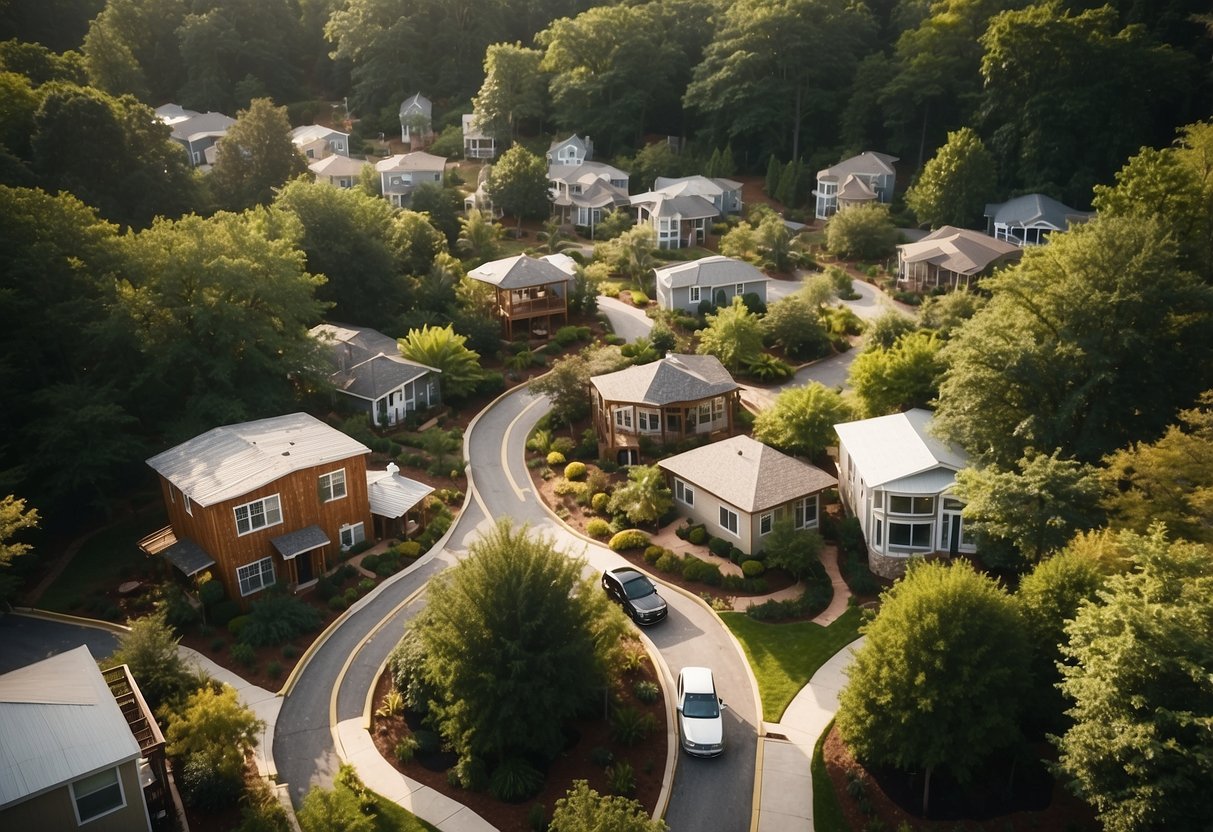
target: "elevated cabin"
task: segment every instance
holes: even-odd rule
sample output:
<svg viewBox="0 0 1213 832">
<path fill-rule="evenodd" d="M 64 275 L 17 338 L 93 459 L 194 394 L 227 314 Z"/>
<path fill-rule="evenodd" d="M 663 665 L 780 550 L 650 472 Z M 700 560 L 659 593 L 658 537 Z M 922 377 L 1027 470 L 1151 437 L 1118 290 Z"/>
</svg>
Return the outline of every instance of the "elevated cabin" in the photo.
<svg viewBox="0 0 1213 832">
<path fill-rule="evenodd" d="M 494 314 L 501 320 L 505 339 L 511 340 L 520 332 L 536 338 L 548 338 L 557 327 L 568 323 L 567 294 L 572 274 L 548 258 L 533 258 L 526 254 L 488 262 L 468 272 L 468 277 L 493 286 L 495 293 Z"/>
<path fill-rule="evenodd" d="M 740 400 L 740 387 L 716 357 L 708 355 L 670 355 L 660 360 L 591 378 L 592 411 L 600 458 L 615 460 L 622 464 L 639 464 L 641 440 L 659 445 L 668 445 L 699 438 L 710 441 L 733 435 L 736 430 L 735 414 Z"/>
<path fill-rule="evenodd" d="M 637 223 L 650 225 L 656 235 L 658 247 L 662 249 L 674 249 L 694 246 L 706 242 L 711 223 L 721 216 L 721 211 L 709 200 L 697 195 L 673 195 L 659 190 L 630 196 L 630 204 L 635 213 Z"/>
</svg>

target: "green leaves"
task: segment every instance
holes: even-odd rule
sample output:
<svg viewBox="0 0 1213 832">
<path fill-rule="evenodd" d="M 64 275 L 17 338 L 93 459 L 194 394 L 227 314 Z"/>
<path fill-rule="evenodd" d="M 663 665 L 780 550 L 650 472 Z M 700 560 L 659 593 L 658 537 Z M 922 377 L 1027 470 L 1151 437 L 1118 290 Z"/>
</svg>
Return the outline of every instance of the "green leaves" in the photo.
<svg viewBox="0 0 1213 832">
<path fill-rule="evenodd" d="M 896 338 L 891 347 L 868 350 L 860 354 L 850 366 L 848 381 L 862 405 L 864 417 L 880 416 L 929 405 L 935 397 L 945 366 L 941 358 L 942 343 L 933 334 L 924 332 L 909 332 Z M 908 322 L 900 313 L 890 313 Z"/>
<path fill-rule="evenodd" d="M 785 452 L 812 457 L 838 441 L 832 425 L 850 420 L 854 414 L 839 394 L 816 382 L 801 387 L 787 388 L 780 393 L 773 404 L 758 415 L 754 425 L 754 438 Z"/>
<path fill-rule="evenodd" d="M 968 127 L 948 134 L 947 142 L 926 165 L 916 183 L 905 194 L 906 203 L 916 214 L 920 223 L 927 223 L 932 229 L 947 225 L 969 228 L 976 226 L 982 218 L 985 204 L 995 192 L 996 174 L 994 159 L 975 131 Z"/>
<path fill-rule="evenodd" d="M 400 341 L 401 354 L 408 359 L 441 370 L 440 381 L 444 397 L 458 398 L 469 395 L 483 378 L 484 373 L 479 363 L 480 355 L 465 346 L 466 337 L 456 333 L 451 325 L 440 327 L 426 325 L 419 329 L 410 330 L 408 336 Z"/>
<path fill-rule="evenodd" d="M 701 332 L 697 352 L 702 355 L 715 355 L 730 372 L 736 372 L 754 361 L 761 354 L 763 337 L 760 318 L 745 306 L 740 296 L 734 296 L 730 306 L 717 309 L 716 313 L 706 315 L 708 326 Z"/>
<path fill-rule="evenodd" d="M 668 511 L 672 504 L 672 497 L 661 468 L 654 466 L 632 466 L 628 471 L 628 482 L 617 487 L 612 494 L 608 507 L 609 512 L 624 514 L 631 523 L 637 524 L 654 523 Z"/>
</svg>

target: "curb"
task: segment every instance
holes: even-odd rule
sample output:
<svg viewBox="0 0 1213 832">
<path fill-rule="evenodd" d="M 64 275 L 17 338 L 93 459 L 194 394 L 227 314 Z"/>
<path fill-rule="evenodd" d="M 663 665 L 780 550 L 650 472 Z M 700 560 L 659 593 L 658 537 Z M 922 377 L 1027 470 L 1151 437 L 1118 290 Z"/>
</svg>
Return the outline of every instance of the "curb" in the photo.
<svg viewBox="0 0 1213 832">
<path fill-rule="evenodd" d="M 13 613 L 35 618 L 51 621 L 89 627 L 110 632 L 117 635 L 122 635 L 130 631 L 129 627 L 102 620 L 28 607 L 12 607 Z"/>
</svg>

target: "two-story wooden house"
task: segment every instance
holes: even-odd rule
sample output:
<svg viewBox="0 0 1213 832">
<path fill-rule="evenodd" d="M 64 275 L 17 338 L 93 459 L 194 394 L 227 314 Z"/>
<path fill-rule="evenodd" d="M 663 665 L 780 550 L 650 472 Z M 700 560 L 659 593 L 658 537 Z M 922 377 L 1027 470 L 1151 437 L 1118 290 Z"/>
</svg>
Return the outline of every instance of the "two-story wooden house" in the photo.
<svg viewBox="0 0 1213 832">
<path fill-rule="evenodd" d="M 349 548 L 365 539 L 372 523 L 366 460 L 369 448 L 304 412 L 287 415 L 215 428 L 147 460 L 158 475 L 170 525 L 139 542 L 146 553 L 161 555 L 189 577 L 209 568 L 233 599 L 245 599 L 278 582 L 295 589 L 305 587 L 335 564 L 339 548 Z"/>
<path fill-rule="evenodd" d="M 640 444 L 642 439 L 661 445 L 676 443 L 696 436 L 711 440 L 733 435 L 735 431 L 735 414 L 740 398 L 740 388 L 718 359 L 709 355 L 671 355 L 660 360 L 591 378 L 593 419 L 598 438 L 599 457 L 613 459 L 622 464 L 640 463 Z"/>
</svg>

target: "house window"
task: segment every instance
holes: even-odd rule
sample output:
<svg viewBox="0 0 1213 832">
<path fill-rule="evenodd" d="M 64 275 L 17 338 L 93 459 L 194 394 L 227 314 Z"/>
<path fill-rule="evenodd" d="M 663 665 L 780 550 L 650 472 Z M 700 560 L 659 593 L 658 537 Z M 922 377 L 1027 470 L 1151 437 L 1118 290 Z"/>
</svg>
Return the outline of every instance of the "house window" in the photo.
<svg viewBox="0 0 1213 832">
<path fill-rule="evenodd" d="M 719 511 L 719 516 L 720 526 L 734 535 L 738 537 L 738 517 L 736 513 L 724 506 L 720 506 Z"/>
<path fill-rule="evenodd" d="M 693 507 L 695 500 L 695 493 L 693 488 L 679 479 L 675 479 L 675 496 L 678 501 Z"/>
<path fill-rule="evenodd" d="M 667 431 L 673 433 L 677 433 L 681 432 L 681 416 L 677 413 L 668 413 L 666 417 Z"/>
<path fill-rule="evenodd" d="M 895 547 L 918 549 L 930 549 L 931 543 L 932 523 L 905 523 L 889 522 L 889 545 Z"/>
<path fill-rule="evenodd" d="M 759 525 L 760 535 L 766 535 L 770 533 L 773 527 L 774 517 L 772 512 L 767 512 L 760 515 Z"/>
<path fill-rule="evenodd" d="M 120 778 L 117 768 L 111 768 L 91 775 L 71 783 L 71 790 L 78 822 L 81 824 L 122 808 L 126 805 Z"/>
<path fill-rule="evenodd" d="M 740 283 L 735 284 L 734 291 L 734 296 L 739 296 L 744 294 L 744 285 Z"/>
<path fill-rule="evenodd" d="M 637 410 L 637 417 L 639 430 L 643 432 L 649 432 L 653 433 L 660 432 L 660 415 L 659 411 L 655 411 Z"/>
<path fill-rule="evenodd" d="M 630 431 L 633 429 L 632 409 L 629 407 L 619 407 L 614 409 L 614 416 L 615 424 L 618 429 Z"/>
<path fill-rule="evenodd" d="M 701 287 L 697 286 L 689 287 L 689 302 L 698 304 L 701 300 Z"/>
<path fill-rule="evenodd" d="M 282 523 L 282 519 L 278 494 L 240 506 L 234 509 L 238 534 L 242 536 L 256 530 Z"/>
<path fill-rule="evenodd" d="M 348 549 L 364 541 L 365 537 L 364 524 L 360 522 L 358 524 L 343 526 L 339 531 L 339 536 L 340 544 L 342 549 Z"/>
<path fill-rule="evenodd" d="M 816 527 L 818 519 L 818 495 L 811 496 L 793 502 L 793 525 L 799 529 Z"/>
<path fill-rule="evenodd" d="M 725 403 L 723 397 L 717 397 L 712 401 L 713 411 L 713 421 L 722 421 L 724 418 Z"/>
<path fill-rule="evenodd" d="M 879 518 L 875 520 L 875 545 L 879 548 L 882 544 L 883 521 Z"/>
<path fill-rule="evenodd" d="M 237 576 L 241 594 L 245 596 L 259 591 L 275 583 L 275 573 L 272 558 L 268 557 L 237 569 Z"/>
<path fill-rule="evenodd" d="M 319 476 L 319 491 L 322 502 L 328 502 L 346 497 L 346 485 L 344 468 Z"/>
<path fill-rule="evenodd" d="M 914 497 L 895 495 L 889 495 L 889 512 L 896 514 L 930 515 L 935 513 L 935 502 L 934 497 Z"/>
</svg>

